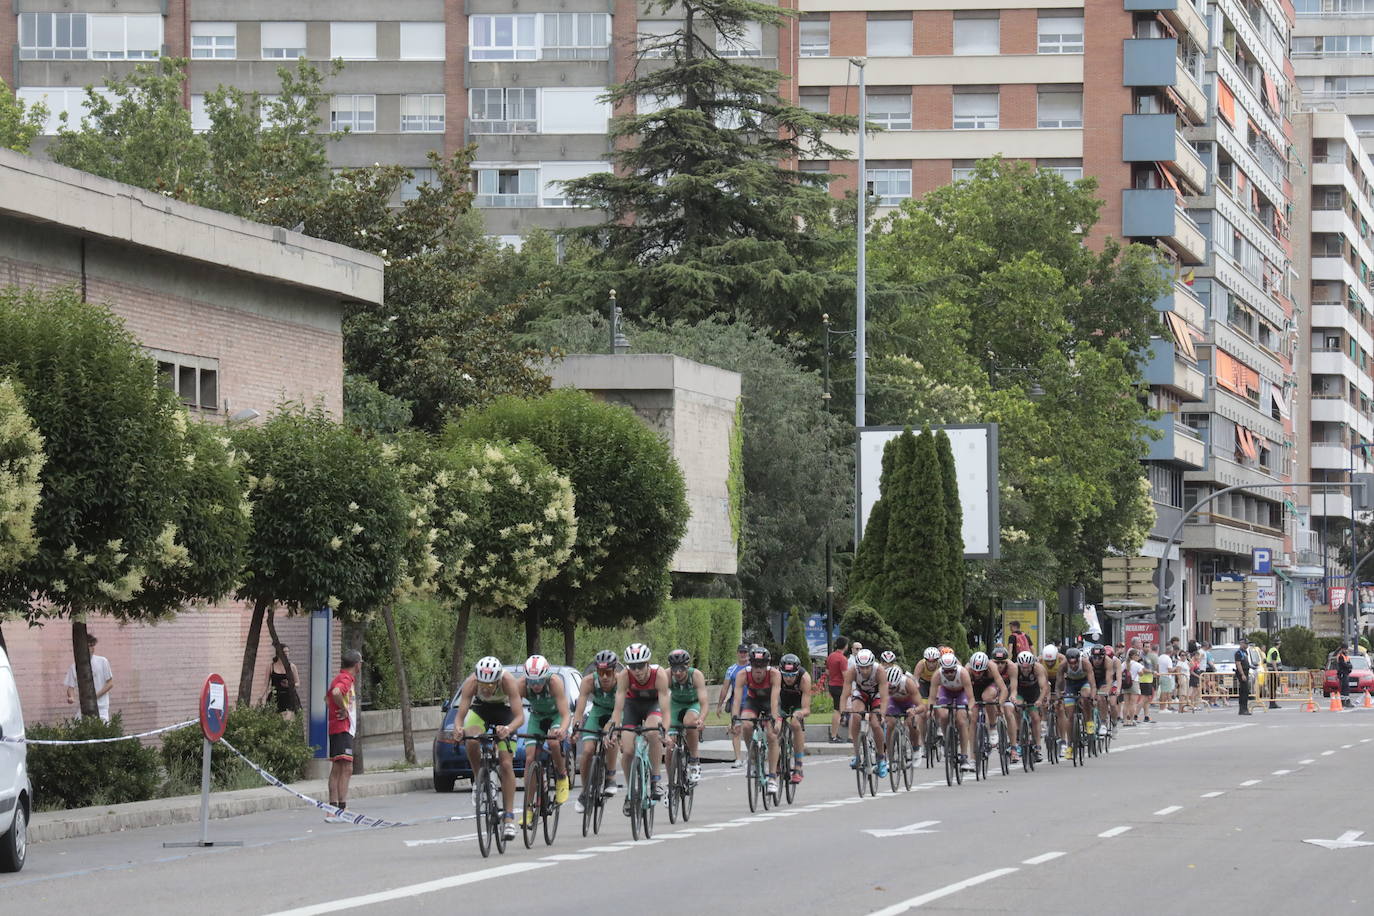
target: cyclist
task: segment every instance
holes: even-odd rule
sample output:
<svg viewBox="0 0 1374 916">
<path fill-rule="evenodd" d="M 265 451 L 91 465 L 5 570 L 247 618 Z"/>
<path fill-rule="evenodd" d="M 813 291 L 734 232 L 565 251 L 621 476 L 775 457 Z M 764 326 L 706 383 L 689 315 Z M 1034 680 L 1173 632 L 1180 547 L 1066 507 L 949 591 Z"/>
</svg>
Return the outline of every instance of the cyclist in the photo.
<svg viewBox="0 0 1374 916">
<path fill-rule="evenodd" d="M 1089 663 L 1093 670 L 1093 675 L 1096 686 L 1096 700 L 1101 720 L 1109 730 L 1113 719 L 1113 707 L 1112 702 L 1119 692 L 1119 671 L 1114 659 L 1109 655 L 1107 646 L 1098 645 L 1091 649 L 1089 655 Z M 1093 733 L 1094 726 L 1089 719 L 1089 734 Z"/>
<path fill-rule="evenodd" d="M 793 733 L 793 743 L 794 759 L 791 783 L 802 783 L 803 758 L 806 752 L 805 739 L 805 720 L 810 715 L 812 679 L 810 673 L 806 671 L 799 657 L 790 652 L 781 657 L 778 669 L 780 677 L 779 708 L 784 717 L 790 716 L 788 723 Z"/>
<path fill-rule="evenodd" d="M 592 756 L 600 733 L 613 721 L 619 666 L 616 654 L 610 650 L 602 650 L 595 655 L 594 663 L 584 680 L 575 715 L 582 733 L 579 772 L 585 774 L 590 773 Z M 607 796 L 613 796 L 618 789 L 616 781 L 617 756 L 611 741 L 606 740 L 606 774 L 604 786 L 600 789 Z M 574 806 L 578 814 L 583 812 L 590 788 L 585 784 Z"/>
<path fill-rule="evenodd" d="M 537 654 L 529 657 L 524 664 L 524 676 L 520 683 L 521 694 L 529 707 L 529 723 L 526 728 L 525 799 L 533 799 L 535 794 L 532 783 L 535 759 L 547 738 L 550 757 L 556 773 L 555 803 L 561 805 L 568 799 L 569 784 L 561 740 L 570 728 L 570 717 L 567 694 L 562 677 L 552 677 L 553 672 L 546 658 Z M 531 821 L 536 813 L 527 803 L 524 809 L 524 823 Z"/>
<path fill-rule="evenodd" d="M 1057 682 L 1058 675 L 1063 659 L 1055 645 L 1049 644 L 1044 647 L 1041 657 L 1041 661 L 1049 681 L 1052 685 Z"/>
<path fill-rule="evenodd" d="M 859 745 L 862 716 L 868 715 L 877 753 L 877 773 L 880 778 L 887 776 L 886 745 L 882 717 L 888 702 L 888 686 L 885 676 L 872 651 L 868 649 L 860 649 L 853 657 L 854 665 L 846 671 L 843 692 L 849 695 L 849 724 L 854 753 L 850 763 L 852 769 L 858 766 Z"/>
<path fill-rule="evenodd" d="M 703 711 L 709 707 L 705 678 L 703 672 L 693 667 L 690 653 L 684 649 L 676 649 L 669 653 L 671 711 L 670 722 L 671 729 L 684 734 L 687 757 L 687 778 L 689 783 L 694 785 L 700 780 L 700 764 L 698 755 L 701 727 L 704 723 Z"/>
<path fill-rule="evenodd" d="M 887 668 L 888 700 L 886 714 L 893 719 L 887 727 L 894 729 L 897 725 L 897 719 L 905 716 L 905 721 L 913 747 L 919 747 L 921 733 L 918 728 L 917 713 L 921 707 L 919 689 L 916 685 L 916 678 L 895 664 Z"/>
<path fill-rule="evenodd" d="M 1068 721 L 1069 712 L 1079 699 L 1090 700 L 1096 689 L 1091 665 L 1085 662 L 1080 649 L 1071 647 L 1065 654 L 1064 662 L 1059 666 L 1057 682 L 1058 691 L 1063 698 L 1063 703 L 1059 711 L 1060 741 L 1066 745 L 1066 759 L 1072 759 L 1074 750 L 1071 746 L 1067 746 L 1066 738 L 1069 734 Z"/>
<path fill-rule="evenodd" d="M 515 743 L 510 738 L 524 722 L 524 713 L 520 697 L 520 688 L 515 677 L 504 670 L 498 658 L 487 656 L 477 660 L 473 674 L 466 678 L 459 692 L 459 707 L 455 716 L 454 739 L 460 741 L 482 735 L 490 725 L 494 729 L 499 757 L 503 812 L 503 833 L 506 840 L 514 840 L 516 833 L 513 810 L 514 806 L 515 780 L 513 757 Z M 474 780 L 480 767 L 480 744 L 475 741 L 466 741 L 466 750 Z"/>
<path fill-rule="evenodd" d="M 896 664 L 897 660 L 896 653 L 892 650 L 884 650 L 879 657 L 880 662 L 886 669 Z"/>
<path fill-rule="evenodd" d="M 973 697 L 980 702 L 998 704 L 997 708 L 1000 714 L 1000 704 L 1009 691 L 998 669 L 992 664 L 988 653 L 977 651 L 970 656 L 968 667 Z M 986 714 L 987 726 L 990 732 L 993 724 L 993 716 Z"/>
<path fill-rule="evenodd" d="M 960 731 L 962 752 L 959 756 L 960 768 L 971 773 L 973 767 L 970 757 L 970 733 L 969 708 L 970 698 L 974 693 L 974 687 L 968 670 L 960 666 L 957 658 L 953 652 L 946 652 L 940 656 L 940 670 L 935 682 L 937 689 L 935 699 L 935 707 L 956 706 L 956 722 Z M 948 725 L 950 709 L 936 708 L 935 711 L 942 731 Z M 953 750 L 946 748 L 947 754 Z"/>
<path fill-rule="evenodd" d="M 777 795 L 778 730 L 776 725 L 780 720 L 780 696 L 781 678 L 779 672 L 770 666 L 771 654 L 767 648 L 755 645 L 748 650 L 748 666 L 737 673 L 735 682 L 732 731 L 740 733 L 743 746 L 748 747 L 752 738 L 756 719 L 761 715 L 770 715 L 773 719 L 766 726 L 768 736 L 767 749 L 768 754 L 766 791 L 771 795 Z"/>
<path fill-rule="evenodd" d="M 923 657 L 909 674 L 916 680 L 922 702 L 916 706 L 916 723 L 923 735 L 926 728 L 926 717 L 929 713 L 931 686 L 932 681 L 939 669 L 939 661 L 941 653 L 937 647 L 929 646 L 923 652 Z"/>
<path fill-rule="evenodd" d="M 1031 724 L 1034 737 L 1041 734 L 1041 717 L 1040 700 L 1049 696 L 1048 680 L 1045 669 L 1032 652 L 1024 651 L 1017 654 L 1016 679 L 1016 691 L 1015 702 L 1018 707 L 1030 707 Z M 1031 742 L 1035 750 L 1036 761 L 1041 758 L 1038 739 Z"/>
<path fill-rule="evenodd" d="M 661 780 L 661 768 L 663 756 L 663 709 L 671 709 L 668 673 L 656 665 L 649 665 L 652 653 L 648 645 L 633 643 L 623 653 L 625 668 L 617 676 L 616 696 L 612 719 L 625 729 L 643 726 L 653 730 L 643 733 L 649 745 L 652 799 L 659 801 L 665 796 Z M 622 763 L 626 772 L 630 772 L 634 756 L 635 734 L 626 730 L 621 736 Z M 674 742 L 670 734 L 665 740 L 670 748 Z"/>
<path fill-rule="evenodd" d="M 1004 686 L 1002 714 L 1007 726 L 1011 750 L 1012 762 L 1019 762 L 1019 744 L 1018 737 L 1019 717 L 1015 709 L 1014 696 L 1017 671 L 1006 646 L 998 646 L 993 649 L 991 656 L 993 668 L 1001 677 Z"/>
</svg>

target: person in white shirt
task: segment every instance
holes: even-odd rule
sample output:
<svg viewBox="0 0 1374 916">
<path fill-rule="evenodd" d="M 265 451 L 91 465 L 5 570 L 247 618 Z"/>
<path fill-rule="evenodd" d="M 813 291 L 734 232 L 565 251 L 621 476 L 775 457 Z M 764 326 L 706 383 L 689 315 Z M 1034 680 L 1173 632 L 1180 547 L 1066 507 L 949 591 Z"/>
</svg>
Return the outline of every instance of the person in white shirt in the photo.
<svg viewBox="0 0 1374 916">
<path fill-rule="evenodd" d="M 94 654 L 94 650 L 99 640 L 93 635 L 88 635 L 87 640 L 91 654 L 90 659 L 93 681 L 96 692 L 99 716 L 105 722 L 110 722 L 110 693 L 114 680 L 111 667 L 106 657 Z M 74 661 L 68 671 L 64 682 L 66 689 L 67 704 L 74 704 L 77 700 L 77 688 L 76 667 Z"/>
<path fill-rule="evenodd" d="M 1174 661 L 1168 652 L 1160 652 L 1158 656 L 1158 680 L 1156 701 L 1160 711 L 1167 711 L 1170 700 L 1175 688 L 1175 679 L 1173 675 Z"/>
</svg>

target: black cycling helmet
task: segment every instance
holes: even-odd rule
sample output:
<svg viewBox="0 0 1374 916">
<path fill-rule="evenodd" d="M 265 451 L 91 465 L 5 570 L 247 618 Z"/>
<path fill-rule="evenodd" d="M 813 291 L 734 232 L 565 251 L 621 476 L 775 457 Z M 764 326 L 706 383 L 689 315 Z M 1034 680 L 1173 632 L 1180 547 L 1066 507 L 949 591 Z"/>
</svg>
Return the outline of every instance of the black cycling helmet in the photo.
<svg viewBox="0 0 1374 916">
<path fill-rule="evenodd" d="M 1080 649 L 1076 648 L 1071 648 L 1066 651 L 1065 656 L 1068 661 L 1076 661 L 1080 659 L 1081 653 Z"/>
<path fill-rule="evenodd" d="M 1003 646 L 999 646 L 994 648 L 991 654 L 991 658 L 995 661 L 1000 662 L 1004 662 L 1008 660 L 1010 656 L 1008 650 Z"/>
<path fill-rule="evenodd" d="M 669 653 L 668 660 L 670 667 L 677 668 L 688 667 L 691 663 L 691 655 L 686 649 L 675 649 Z"/>
<path fill-rule="evenodd" d="M 616 667 L 618 660 L 616 653 L 610 650 L 602 650 L 596 654 L 594 661 L 595 665 L 598 670 L 610 670 Z"/>
<path fill-rule="evenodd" d="M 1106 652 L 1103 646 L 1099 645 L 1093 647 L 1090 651 L 1090 655 L 1094 658 L 1106 657 Z"/>
<path fill-rule="evenodd" d="M 753 667 L 764 667 L 768 665 L 772 655 L 766 647 L 759 646 L 755 646 L 749 649 L 748 656 L 749 663 Z"/>
<path fill-rule="evenodd" d="M 780 661 L 779 668 L 782 674 L 790 676 L 799 675 L 802 671 L 802 667 L 800 659 L 794 653 L 788 653 L 783 656 Z"/>
</svg>

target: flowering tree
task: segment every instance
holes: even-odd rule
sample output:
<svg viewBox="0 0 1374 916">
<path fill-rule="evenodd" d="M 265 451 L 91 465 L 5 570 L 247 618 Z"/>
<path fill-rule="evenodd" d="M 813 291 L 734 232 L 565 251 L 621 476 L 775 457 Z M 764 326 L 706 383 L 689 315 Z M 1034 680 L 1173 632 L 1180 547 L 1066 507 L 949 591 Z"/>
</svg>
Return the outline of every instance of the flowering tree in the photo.
<svg viewBox="0 0 1374 916">
<path fill-rule="evenodd" d="M 41 496 L 40 472 L 44 462 L 43 441 L 24 408 L 14 384 L 7 380 L 0 380 L 0 570 L 10 570 L 34 554 L 38 547 L 34 518 Z M 0 631 L 0 648 L 6 647 Z"/>
</svg>

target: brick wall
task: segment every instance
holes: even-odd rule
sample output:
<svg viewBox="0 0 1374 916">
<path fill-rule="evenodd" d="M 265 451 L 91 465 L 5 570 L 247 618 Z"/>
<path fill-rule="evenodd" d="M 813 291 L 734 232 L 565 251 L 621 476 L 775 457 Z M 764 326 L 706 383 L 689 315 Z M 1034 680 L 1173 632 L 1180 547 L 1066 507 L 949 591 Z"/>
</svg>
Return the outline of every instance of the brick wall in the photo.
<svg viewBox="0 0 1374 916">
<path fill-rule="evenodd" d="M 866 12 L 832 12 L 830 16 L 830 39 L 831 57 L 859 57 L 866 56 Z"/>
<path fill-rule="evenodd" d="M 933 130 L 947 130 L 952 129 L 953 87 L 948 85 L 914 87 L 914 127 L 918 129 Z"/>
<path fill-rule="evenodd" d="M 948 10 L 916 11 L 913 30 L 914 35 L 915 55 L 949 55 L 953 53 L 953 10 Z"/>
<path fill-rule="evenodd" d="M 946 159 L 928 159 L 926 160 L 916 160 L 912 163 L 913 175 L 913 195 L 919 197 L 935 189 L 950 184 L 952 177 L 952 160 Z"/>
<path fill-rule="evenodd" d="M 1122 85 L 1122 42 L 1131 34 L 1131 15 L 1120 4 L 1101 0 L 1087 0 L 1084 13 L 1085 52 L 1083 157 L 1085 175 L 1095 177 L 1099 184 L 1099 195 L 1105 200 L 1093 235 L 1121 237 L 1121 189 L 1129 187 L 1130 166 L 1122 161 L 1122 117 L 1131 110 L 1131 91 Z"/>
<path fill-rule="evenodd" d="M 469 31 L 465 5 L 458 3 L 445 3 L 445 59 L 443 63 L 443 77 L 446 115 L 444 141 L 444 152 L 446 156 L 451 156 L 466 145 L 466 119 L 468 112 L 468 94 L 466 90 L 466 67 Z"/>
<path fill-rule="evenodd" d="M 1034 9 L 1003 9 L 1000 15 L 1000 46 L 1002 54 L 1036 54 L 1038 46 L 1038 12 Z"/>
<path fill-rule="evenodd" d="M 1028 84 L 1002 84 L 1000 88 L 999 101 L 999 121 L 1001 129 L 1035 129 L 1037 124 L 1037 86 Z M 1006 150 L 1010 154 L 1015 150 Z"/>
</svg>

